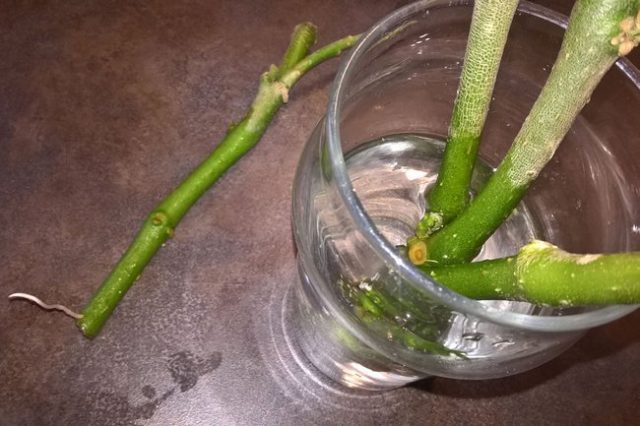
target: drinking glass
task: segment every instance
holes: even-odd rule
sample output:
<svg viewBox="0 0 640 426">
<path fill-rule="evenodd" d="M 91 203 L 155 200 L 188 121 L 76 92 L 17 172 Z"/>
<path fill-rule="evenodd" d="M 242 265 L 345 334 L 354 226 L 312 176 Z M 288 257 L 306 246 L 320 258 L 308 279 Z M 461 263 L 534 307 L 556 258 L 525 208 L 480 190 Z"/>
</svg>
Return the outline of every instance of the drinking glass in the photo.
<svg viewBox="0 0 640 426">
<path fill-rule="evenodd" d="M 400 249 L 427 207 L 424 196 L 437 175 L 462 65 L 472 13 L 472 1 L 429 0 L 411 4 L 387 16 L 370 29 L 344 59 L 334 83 L 326 117 L 316 126 L 299 161 L 293 189 L 293 228 L 296 243 L 300 282 L 296 287 L 296 338 L 303 352 L 320 371 L 346 386 L 373 390 L 393 388 L 429 376 L 468 379 L 498 378 L 531 369 L 559 355 L 592 327 L 605 324 L 633 311 L 635 306 L 560 308 L 535 306 L 524 302 L 471 300 L 444 287 L 412 266 Z M 640 197 L 640 165 L 640 120 L 624 120 L 624 111 L 640 111 L 640 72 L 623 58 L 609 72 L 522 203 L 482 249 L 478 260 L 511 255 L 534 237 L 578 253 L 638 250 L 640 246 Z M 544 84 L 559 49 L 567 18 L 537 5 L 522 1 L 513 22 L 502 60 L 471 188 L 478 190 L 505 153 Z M 379 305 L 389 302 L 392 309 L 377 317 L 371 298 Z"/>
</svg>

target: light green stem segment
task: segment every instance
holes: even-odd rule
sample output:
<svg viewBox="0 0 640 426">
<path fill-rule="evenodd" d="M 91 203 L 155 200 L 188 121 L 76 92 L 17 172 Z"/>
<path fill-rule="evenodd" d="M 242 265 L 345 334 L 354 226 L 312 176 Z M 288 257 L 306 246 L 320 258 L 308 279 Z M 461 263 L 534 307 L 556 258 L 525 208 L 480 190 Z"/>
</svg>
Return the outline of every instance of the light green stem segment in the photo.
<svg viewBox="0 0 640 426">
<path fill-rule="evenodd" d="M 296 25 L 291 37 L 291 41 L 283 57 L 281 64 L 275 77 L 280 77 L 284 75 L 289 71 L 301 60 L 308 54 L 310 49 L 316 41 L 317 29 L 314 25 L 308 22 L 307 22 Z"/>
<path fill-rule="evenodd" d="M 436 184 L 428 195 L 429 211 L 419 224 L 416 233 L 418 237 L 425 237 L 442 224 L 447 223 L 461 212 L 468 202 L 470 182 L 477 155 L 481 135 L 488 111 L 500 63 L 513 17 L 519 0 L 477 0 L 474 5 L 473 14 L 458 92 L 454 105 L 447 143 Z"/>
<path fill-rule="evenodd" d="M 598 255 L 580 255 L 568 253 L 551 244 L 540 241 L 533 241 L 522 248 L 516 256 L 505 258 L 465 264 L 435 266 L 431 262 L 421 266 L 422 270 L 447 287 L 470 298 L 481 300 L 516 300 L 539 304 L 558 306 L 569 306 L 615 304 L 640 304 L 640 252 Z"/>
<path fill-rule="evenodd" d="M 485 241 L 509 215 L 524 196 L 527 189 L 551 158 L 579 112 L 588 101 L 594 89 L 606 72 L 618 57 L 618 48 L 610 43 L 620 32 L 620 23 L 627 17 L 637 15 L 640 1 L 636 0 L 578 0 L 573 9 L 560 52 L 545 86 L 502 163 L 478 195 L 459 216 L 428 240 L 429 258 L 442 263 L 466 262 L 473 259 Z"/>
<path fill-rule="evenodd" d="M 281 73 L 279 68 L 273 67 L 262 75 L 257 95 L 245 117 L 237 124 L 232 126 L 222 141 L 208 157 L 172 192 L 152 211 L 127 250 L 85 308 L 77 324 L 85 336 L 91 338 L 97 335 L 119 302 L 140 275 L 145 267 L 166 240 L 170 237 L 182 218 L 201 196 L 232 166 L 257 143 L 280 107 L 288 99 L 288 92 L 303 74 L 324 61 L 338 55 L 357 41 L 358 36 L 349 36 L 328 45 L 307 56 L 308 49 L 315 42 L 315 28 L 310 24 L 303 24 L 295 29 L 291 43 L 282 65 L 288 71 Z"/>
</svg>

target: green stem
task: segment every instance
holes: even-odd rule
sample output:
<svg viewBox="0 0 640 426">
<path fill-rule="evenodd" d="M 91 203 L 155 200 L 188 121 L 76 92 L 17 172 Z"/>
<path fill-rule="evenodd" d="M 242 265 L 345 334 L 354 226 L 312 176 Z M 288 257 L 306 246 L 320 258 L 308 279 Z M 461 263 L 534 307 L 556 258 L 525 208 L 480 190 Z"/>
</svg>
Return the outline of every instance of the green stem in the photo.
<svg viewBox="0 0 640 426">
<path fill-rule="evenodd" d="M 465 264 L 449 265 L 435 265 L 431 263 L 423 265 L 421 269 L 449 288 L 470 298 L 482 300 L 518 300 L 538 304 L 558 306 L 600 305 L 607 304 L 640 304 L 640 252 L 596 255 L 580 255 L 568 253 L 548 243 L 540 241 L 533 241 L 522 248 L 516 256 L 500 259 Z"/>
<path fill-rule="evenodd" d="M 316 41 L 317 28 L 312 24 L 307 22 L 296 25 L 292 34 L 290 43 L 283 57 L 281 64 L 278 68 L 277 76 L 280 77 L 289 71 L 301 60 L 308 55 L 310 49 Z"/>
<path fill-rule="evenodd" d="M 349 36 L 330 44 L 303 58 L 299 57 L 307 52 L 315 38 L 315 28 L 308 23 L 297 27 L 283 63 L 286 72 L 282 73 L 275 67 L 262 75 L 258 92 L 248 112 L 242 120 L 230 129 L 222 141 L 208 157 L 172 192 L 156 207 L 143 224 L 137 235 L 127 250 L 85 308 L 77 324 L 85 336 L 91 338 L 97 335 L 119 302 L 140 275 L 145 267 L 162 245 L 171 235 L 183 217 L 201 196 L 231 167 L 246 153 L 255 146 L 280 107 L 288 99 L 288 92 L 303 74 L 326 60 L 338 55 L 357 41 L 358 36 Z M 294 66 L 290 62 L 295 59 L 299 60 Z"/>
<path fill-rule="evenodd" d="M 454 105 L 447 143 L 436 184 L 428 195 L 429 211 L 418 225 L 416 235 L 422 238 L 435 231 L 437 227 L 447 223 L 458 215 L 468 203 L 470 183 L 482 131 L 487 115 L 496 78 L 512 20 L 519 0 L 477 0 L 474 5 L 473 14 L 458 92 Z"/>
<path fill-rule="evenodd" d="M 560 52 L 545 86 L 502 163 L 478 195 L 457 218 L 428 240 L 429 259 L 444 263 L 466 262 L 473 259 L 488 238 L 509 215 L 521 200 L 528 188 L 551 158 L 579 112 L 588 101 L 594 89 L 621 52 L 612 42 L 620 32 L 620 24 L 624 19 L 637 13 L 640 5 L 638 0 L 579 0 L 574 7 Z"/>
<path fill-rule="evenodd" d="M 405 313 L 400 306 L 396 306 L 391 299 L 385 299 L 379 291 L 374 290 L 370 290 L 365 293 L 360 293 L 358 302 L 360 309 L 355 311 L 360 319 L 371 328 L 375 329 L 378 333 L 384 335 L 390 340 L 395 341 L 413 350 L 420 351 L 443 356 L 456 356 L 462 358 L 466 358 L 462 352 L 449 349 L 445 346 L 434 339 L 427 339 L 405 326 L 404 327 L 396 323 L 394 317 Z"/>
</svg>

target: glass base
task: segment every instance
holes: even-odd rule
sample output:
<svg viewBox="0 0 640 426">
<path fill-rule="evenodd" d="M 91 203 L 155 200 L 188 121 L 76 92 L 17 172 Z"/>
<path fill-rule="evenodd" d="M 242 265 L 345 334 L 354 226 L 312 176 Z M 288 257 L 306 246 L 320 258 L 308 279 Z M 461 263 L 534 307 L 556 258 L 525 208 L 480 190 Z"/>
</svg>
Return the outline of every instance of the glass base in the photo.
<svg viewBox="0 0 640 426">
<path fill-rule="evenodd" d="M 359 340 L 328 314 L 325 308 L 314 306 L 318 302 L 312 292 L 308 277 L 300 270 L 299 275 L 301 283 L 295 286 L 289 312 L 292 317 L 286 322 L 297 325 L 292 331 L 297 342 L 305 356 L 317 369 L 333 380 L 350 388 L 375 391 L 395 389 L 429 376 L 396 363 L 381 355 Z"/>
</svg>

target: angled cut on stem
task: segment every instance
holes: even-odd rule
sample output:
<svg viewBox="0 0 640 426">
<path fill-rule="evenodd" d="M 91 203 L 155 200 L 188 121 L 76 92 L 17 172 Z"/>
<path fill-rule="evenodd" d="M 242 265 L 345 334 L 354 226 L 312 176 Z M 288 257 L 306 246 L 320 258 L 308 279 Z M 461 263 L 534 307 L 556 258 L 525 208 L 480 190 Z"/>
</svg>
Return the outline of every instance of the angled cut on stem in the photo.
<svg viewBox="0 0 640 426">
<path fill-rule="evenodd" d="M 628 53 L 639 42 L 636 16 L 640 7 L 640 0 L 579 0 L 574 6 L 560 51 L 546 84 L 501 164 L 477 196 L 458 217 L 427 240 L 428 258 L 441 264 L 467 262 L 474 258 L 484 243 L 510 214 L 524 196 L 528 188 L 551 158 L 576 117 L 587 102 L 602 77 L 620 55 Z"/>
<path fill-rule="evenodd" d="M 295 28 L 290 45 L 285 54 L 280 67 L 273 66 L 261 76 L 258 92 L 248 112 L 240 122 L 232 126 L 226 135 L 210 156 L 194 169 L 189 176 L 154 209 L 144 222 L 134 240 L 82 312 L 82 317 L 77 320 L 77 325 L 85 336 L 91 338 L 97 335 L 119 302 L 137 279 L 153 256 L 172 234 L 183 217 L 204 193 L 231 167 L 258 142 L 276 113 L 288 97 L 288 92 L 305 73 L 317 65 L 338 55 L 357 41 L 358 36 L 349 36 L 332 43 L 309 54 L 310 47 L 315 43 L 316 33 L 315 27 L 309 23 L 304 23 Z"/>
<path fill-rule="evenodd" d="M 416 228 L 416 236 L 423 239 L 457 216 L 468 203 L 471 178 L 476 159 L 482 131 L 487 115 L 500 63 L 513 17 L 519 0 L 479 0 L 474 3 L 473 14 L 458 91 L 454 104 L 447 142 L 436 183 L 433 188 L 427 195 L 429 209 Z"/>
</svg>

